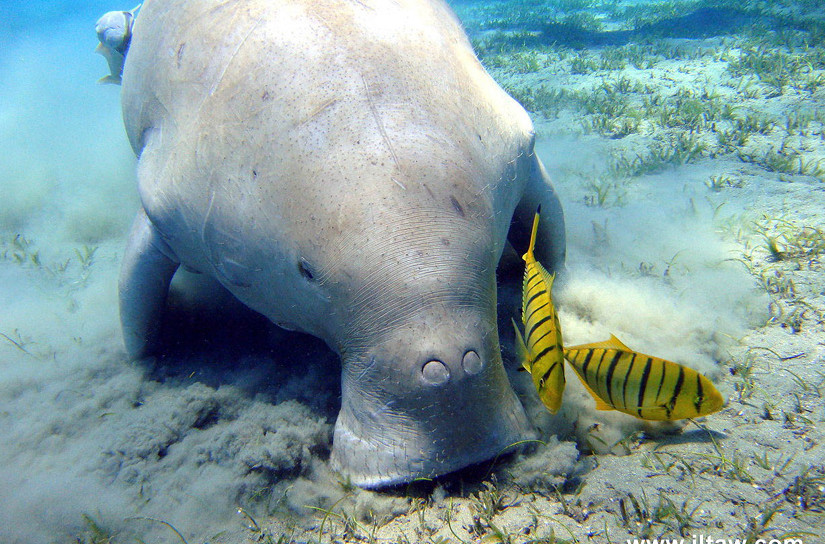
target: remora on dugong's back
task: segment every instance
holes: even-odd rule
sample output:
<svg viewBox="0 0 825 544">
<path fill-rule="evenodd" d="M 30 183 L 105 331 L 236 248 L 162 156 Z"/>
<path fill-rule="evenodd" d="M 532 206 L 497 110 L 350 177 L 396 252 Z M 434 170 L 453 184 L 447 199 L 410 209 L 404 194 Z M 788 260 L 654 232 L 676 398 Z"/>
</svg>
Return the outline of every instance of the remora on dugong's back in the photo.
<svg viewBox="0 0 825 544">
<path fill-rule="evenodd" d="M 278 324 L 322 337 L 342 358 L 342 404 L 334 432 L 332 464 L 360 486 L 375 487 L 443 474 L 491 457 L 534 432 L 510 386 L 501 361 L 496 323 L 496 267 L 515 213 L 515 224 L 526 233 L 538 202 L 543 208 L 538 258 L 554 269 L 564 264 L 564 228 L 560 204 L 533 149 L 534 133 L 527 113 L 485 73 L 452 11 L 441 0 L 147 0 L 138 15 L 123 77 L 122 97 L 126 131 L 139 158 L 138 183 L 142 207 L 132 229 L 123 264 L 120 289 L 122 330 L 129 355 L 140 358 L 152 352 L 170 280 L 179 265 L 213 276 L 241 301 Z"/>
</svg>

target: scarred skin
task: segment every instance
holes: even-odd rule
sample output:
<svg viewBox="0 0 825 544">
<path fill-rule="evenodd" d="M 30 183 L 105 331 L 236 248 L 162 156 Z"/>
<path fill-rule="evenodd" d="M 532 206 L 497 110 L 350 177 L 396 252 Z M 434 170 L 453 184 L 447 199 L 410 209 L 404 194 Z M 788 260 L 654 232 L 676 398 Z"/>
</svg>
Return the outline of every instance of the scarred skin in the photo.
<svg viewBox="0 0 825 544">
<path fill-rule="evenodd" d="M 496 324 L 496 268 L 512 224 L 527 229 L 538 202 L 542 204 L 540 260 L 556 270 L 564 265 L 564 228 L 560 204 L 533 149 L 533 128 L 526 112 L 500 89 L 479 64 L 455 16 L 439 0 L 147 0 L 139 12 L 124 70 L 122 96 L 125 127 L 138 159 L 138 187 L 142 205 L 130 235 L 120 280 L 121 316 L 126 351 L 136 359 L 153 353 L 170 279 L 180 264 L 215 278 L 241 301 L 280 325 L 321 337 L 342 359 L 342 406 L 335 428 L 331 463 L 359 486 L 377 487 L 440 475 L 492 457 L 533 432 L 502 367 Z"/>
</svg>

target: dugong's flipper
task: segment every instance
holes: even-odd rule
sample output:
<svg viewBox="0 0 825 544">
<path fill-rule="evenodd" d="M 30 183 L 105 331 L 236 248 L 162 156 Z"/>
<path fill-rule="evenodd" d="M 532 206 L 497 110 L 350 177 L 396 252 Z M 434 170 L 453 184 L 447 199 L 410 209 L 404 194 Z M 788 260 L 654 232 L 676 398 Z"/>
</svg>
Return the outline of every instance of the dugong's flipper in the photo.
<svg viewBox="0 0 825 544">
<path fill-rule="evenodd" d="M 513 217 L 512 226 L 508 239 L 520 255 L 526 251 L 533 219 L 538 205 L 542 206 L 537 238 L 539 242 L 535 249 L 536 258 L 551 272 L 563 273 L 566 253 L 565 223 L 561 204 L 545 169 L 538 156 L 534 154 L 531 172 L 522 197 L 518 204 Z"/>
<path fill-rule="evenodd" d="M 120 314 L 125 346 L 129 357 L 140 358 L 150 354 L 157 339 L 162 314 L 171 279 L 179 265 L 179 261 L 141 208 L 133 224 L 123 260 L 119 283 Z"/>
</svg>

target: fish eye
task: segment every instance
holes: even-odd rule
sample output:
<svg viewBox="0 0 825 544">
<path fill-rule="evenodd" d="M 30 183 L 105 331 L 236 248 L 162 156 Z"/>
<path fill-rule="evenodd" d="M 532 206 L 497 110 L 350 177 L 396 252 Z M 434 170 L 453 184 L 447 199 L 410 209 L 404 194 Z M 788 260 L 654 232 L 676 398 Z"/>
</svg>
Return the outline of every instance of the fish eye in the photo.
<svg viewBox="0 0 825 544">
<path fill-rule="evenodd" d="M 315 274 L 308 262 L 304 258 L 300 258 L 298 265 L 299 271 L 303 277 L 309 281 L 315 281 Z"/>
</svg>

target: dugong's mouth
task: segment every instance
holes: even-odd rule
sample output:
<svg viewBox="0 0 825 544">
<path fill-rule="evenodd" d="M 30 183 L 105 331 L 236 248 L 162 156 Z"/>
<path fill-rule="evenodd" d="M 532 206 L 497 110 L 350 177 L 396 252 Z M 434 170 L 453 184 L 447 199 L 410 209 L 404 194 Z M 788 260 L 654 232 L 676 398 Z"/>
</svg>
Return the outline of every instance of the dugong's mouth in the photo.
<svg viewBox="0 0 825 544">
<path fill-rule="evenodd" d="M 373 358 L 360 361 L 344 361 L 344 371 L 342 408 L 335 426 L 331 461 L 334 468 L 359 487 L 374 488 L 409 482 L 418 478 L 432 478 L 493 458 L 519 442 L 536 436 L 507 379 L 496 345 L 494 357 L 466 356 L 455 362 L 434 360 L 408 366 L 409 373 L 391 363 Z"/>
</svg>

